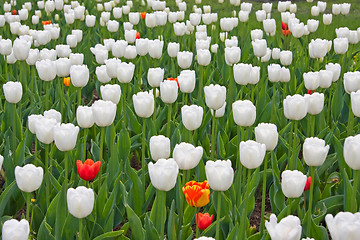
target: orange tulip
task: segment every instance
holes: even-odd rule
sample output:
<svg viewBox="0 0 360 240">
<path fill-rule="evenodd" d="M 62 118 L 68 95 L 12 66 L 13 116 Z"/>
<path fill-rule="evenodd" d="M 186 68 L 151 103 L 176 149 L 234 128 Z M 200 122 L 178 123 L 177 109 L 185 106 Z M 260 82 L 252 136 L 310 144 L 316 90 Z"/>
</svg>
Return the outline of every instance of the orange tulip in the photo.
<svg viewBox="0 0 360 240">
<path fill-rule="evenodd" d="M 146 15 L 146 12 L 141 12 L 140 15 L 142 19 L 145 19 Z"/>
<path fill-rule="evenodd" d="M 140 39 L 140 32 L 136 32 L 136 39 Z"/>
<path fill-rule="evenodd" d="M 193 207 L 202 207 L 208 204 L 209 203 L 210 193 L 209 186 L 206 180 L 204 182 L 200 182 L 192 181 L 186 183 L 182 190 L 184 194 L 188 204 Z"/>
<path fill-rule="evenodd" d="M 179 88 L 179 84 L 177 78 L 168 78 L 165 80 L 176 81 L 178 86 Z"/>
<path fill-rule="evenodd" d="M 70 77 L 65 77 L 64 80 L 64 85 L 68 87 L 71 85 Z"/>
<path fill-rule="evenodd" d="M 42 21 L 42 25 L 45 25 L 43 26 L 51 24 L 51 20 L 47 20 L 49 21 Z"/>
<path fill-rule="evenodd" d="M 290 30 L 282 30 L 282 34 L 285 36 L 288 36 L 290 32 L 288 31 Z"/>
<path fill-rule="evenodd" d="M 206 214 L 200 213 L 198 213 L 199 221 L 197 219 L 197 215 L 195 216 L 195 220 L 198 221 L 198 228 L 202 230 L 204 230 L 209 226 L 212 224 L 213 219 L 213 215 L 210 216 L 209 213 L 204 213 Z"/>
</svg>

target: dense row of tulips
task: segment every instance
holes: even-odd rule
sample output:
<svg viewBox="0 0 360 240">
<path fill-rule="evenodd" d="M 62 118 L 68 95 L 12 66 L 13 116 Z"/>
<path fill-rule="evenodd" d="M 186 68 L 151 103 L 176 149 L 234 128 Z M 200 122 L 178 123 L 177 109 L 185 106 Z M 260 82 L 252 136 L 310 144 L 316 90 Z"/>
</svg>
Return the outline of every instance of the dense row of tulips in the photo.
<svg viewBox="0 0 360 240">
<path fill-rule="evenodd" d="M 360 115 L 360 65 L 358 60 L 360 27 L 346 28 L 341 22 L 354 16 L 350 10 L 359 4 L 317 2 L 297 3 L 285 2 L 257 4 L 230 0 L 185 2 L 181 0 L 170 2 L 155 0 L 111 1 L 91 1 L 43 0 L 32 2 L 11 0 L 2 4 L 0 11 L 0 79 L 2 86 L 0 101 L 0 154 L 2 191 L 0 197 L 0 219 L 2 239 L 200 239 L 270 239 L 274 240 L 329 239 L 328 230 L 333 240 L 359 239 L 360 130 L 356 120 Z M 250 218 L 259 210 L 260 220 L 255 222 Z M 296 15 L 299 7 L 306 13 Z"/>
</svg>

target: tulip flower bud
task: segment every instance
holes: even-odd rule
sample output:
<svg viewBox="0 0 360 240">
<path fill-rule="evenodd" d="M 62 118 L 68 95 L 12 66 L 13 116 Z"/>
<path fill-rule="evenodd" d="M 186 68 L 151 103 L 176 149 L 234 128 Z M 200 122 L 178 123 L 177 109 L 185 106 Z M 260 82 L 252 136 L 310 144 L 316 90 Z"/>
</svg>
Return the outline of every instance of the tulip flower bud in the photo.
<svg viewBox="0 0 360 240">
<path fill-rule="evenodd" d="M 193 131 L 199 128 L 201 125 L 203 117 L 203 108 L 200 106 L 195 105 L 187 106 L 189 105 L 185 105 L 181 108 L 182 122 L 186 129 L 190 130 L 188 131 Z M 177 159 L 174 156 L 175 160 Z"/>
<path fill-rule="evenodd" d="M 86 15 L 85 19 L 85 23 L 87 27 L 93 27 L 95 26 L 96 16 L 92 15 Z"/>
<path fill-rule="evenodd" d="M 177 98 L 178 92 L 178 85 L 176 81 L 166 80 L 160 83 L 160 94 L 161 98 L 164 103 L 171 104 L 175 102 Z"/>
<path fill-rule="evenodd" d="M 305 98 L 300 95 L 296 94 L 292 96 L 288 95 L 285 100 L 284 98 L 283 104 L 284 108 L 284 113 L 285 117 L 291 120 L 300 120 L 304 118 L 306 116 L 308 107 Z"/>
<path fill-rule="evenodd" d="M 243 22 L 247 22 L 249 18 L 249 13 L 248 11 L 240 10 L 238 16 L 240 21 Z"/>
<path fill-rule="evenodd" d="M 108 101 L 110 101 L 114 103 L 114 104 L 118 104 L 119 100 L 120 100 L 121 92 L 120 85 L 116 84 L 110 85 L 112 84 L 108 84 L 104 86 L 100 86 L 100 90 L 101 94 L 103 100 Z"/>
<path fill-rule="evenodd" d="M 79 131 L 79 127 L 74 125 L 70 123 L 66 124 L 63 124 L 55 125 L 53 129 L 53 132 L 55 144 L 57 148 L 61 151 L 70 151 L 74 149 L 76 144 L 77 138 Z"/>
<path fill-rule="evenodd" d="M 169 158 L 170 156 L 170 139 L 162 135 L 157 135 L 159 136 L 152 136 L 150 139 L 150 150 L 151 156 L 154 161 L 157 161 L 162 158 L 165 159 Z"/>
<path fill-rule="evenodd" d="M 357 136 L 350 136 L 346 138 L 344 144 L 344 148 L 343 152 L 345 161 L 349 167 L 353 169 L 354 170 L 360 170 L 360 147 L 360 135 L 355 135 Z"/>
<path fill-rule="evenodd" d="M 344 54 L 348 51 L 349 43 L 348 38 L 338 38 L 334 39 L 334 50 L 336 54 Z"/>
<path fill-rule="evenodd" d="M 162 56 L 162 53 L 164 42 L 159 40 L 160 39 L 156 39 L 154 40 L 149 40 L 148 43 L 148 48 L 150 57 L 158 59 Z"/>
<path fill-rule="evenodd" d="M 225 60 L 226 64 L 232 66 L 234 64 L 235 64 L 240 61 L 241 55 L 241 51 L 240 47 L 236 47 L 234 46 L 232 47 L 226 47 L 225 50 Z"/>
<path fill-rule="evenodd" d="M 184 69 L 188 69 L 191 65 L 193 56 L 193 54 L 192 52 L 184 51 L 182 52 L 178 52 L 177 55 L 177 62 L 180 67 L 180 68 Z"/>
<path fill-rule="evenodd" d="M 350 31 L 349 34 L 348 40 L 350 44 L 357 44 L 359 41 L 357 30 L 353 30 L 355 31 Z"/>
<path fill-rule="evenodd" d="M 319 85 L 320 87 L 325 89 L 330 87 L 333 79 L 333 72 L 329 70 L 320 70 L 319 73 Z"/>
<path fill-rule="evenodd" d="M 47 111 L 44 111 L 44 117 L 50 119 L 55 119 L 57 123 L 61 123 L 61 119 L 62 119 L 61 113 L 53 109 L 51 109 Z"/>
<path fill-rule="evenodd" d="M 325 221 L 328 229 L 332 238 L 332 239 L 336 240 L 344 238 L 345 239 L 351 240 L 355 240 L 359 231 L 360 224 L 359 219 L 360 221 L 360 215 L 357 211 L 357 213 L 343 212 L 338 212 L 334 218 L 332 214 L 327 214 L 325 217 Z"/>
<path fill-rule="evenodd" d="M 110 81 L 111 81 L 111 79 L 108 75 L 107 73 L 107 69 L 105 65 L 101 65 L 101 66 L 96 67 L 96 71 L 95 72 L 98 80 L 102 83 L 106 83 Z"/>
<path fill-rule="evenodd" d="M 84 163 L 84 164 L 79 160 L 76 161 L 77 168 L 80 178 L 86 181 L 89 181 L 94 179 L 98 173 L 100 169 L 101 165 L 101 162 L 99 161 L 98 160 L 95 164 L 94 161 L 91 159 L 87 159 Z"/>
<path fill-rule="evenodd" d="M 87 188 L 83 186 L 80 186 L 75 189 L 70 187 L 67 191 L 67 204 L 70 214 L 77 218 L 84 218 L 90 215 L 93 209 L 94 203 L 94 192 L 91 188 Z"/>
<path fill-rule="evenodd" d="M 140 19 L 140 15 L 139 12 L 130 12 L 129 15 L 129 20 L 131 24 L 136 25 L 138 24 Z"/>
<path fill-rule="evenodd" d="M 235 64 L 233 67 L 234 78 L 235 82 L 241 85 L 247 85 L 249 82 L 252 69 L 252 65 L 250 64 L 238 63 L 240 64 Z"/>
<path fill-rule="evenodd" d="M 198 222 L 198 228 L 202 230 L 204 230 L 212 224 L 213 219 L 213 215 L 210 216 L 209 213 L 201 214 L 203 213 L 197 213 L 199 214 L 195 215 L 195 221 Z M 197 239 L 201 239 L 205 240 L 204 237 L 202 237 L 200 238 Z M 209 239 L 209 238 L 205 237 L 207 238 L 205 239 Z"/>
<path fill-rule="evenodd" d="M 57 70 L 55 61 L 52 61 L 48 59 L 44 60 L 43 60 L 36 62 L 36 68 L 40 79 L 44 81 L 51 81 L 55 79 Z"/>
<path fill-rule="evenodd" d="M 178 79 L 179 87 L 180 87 L 180 91 L 184 93 L 192 93 L 195 88 L 195 84 L 196 80 L 195 71 L 193 70 L 182 70 L 180 73 L 180 74 L 177 79 Z"/>
<path fill-rule="evenodd" d="M 280 78 L 280 82 L 289 82 L 290 80 L 290 70 L 284 67 L 282 67 L 281 70 Z"/>
<path fill-rule="evenodd" d="M 14 40 L 13 45 L 13 49 L 14 55 L 16 59 L 22 61 L 22 60 L 26 60 L 29 54 L 30 46 L 31 48 L 31 43 L 23 39 L 20 39 L 18 38 Z"/>
<path fill-rule="evenodd" d="M 211 60 L 211 54 L 209 50 L 207 49 L 200 49 L 198 50 L 197 51 L 197 60 L 198 64 L 202 66 L 206 66 L 210 64 Z"/>
<path fill-rule="evenodd" d="M 210 188 L 216 191 L 224 191 L 228 190 L 231 186 L 233 182 L 234 175 L 234 171 L 232 167 L 231 166 L 231 161 L 229 160 L 220 160 L 214 161 L 208 160 L 205 165 L 206 177 L 208 181 Z"/>
<path fill-rule="evenodd" d="M 265 19 L 263 22 L 264 31 L 269 35 L 272 36 L 274 36 L 276 32 L 276 24 L 275 19 Z"/>
<path fill-rule="evenodd" d="M 339 15 L 341 11 L 341 4 L 332 4 L 332 14 L 337 15 Z"/>
<path fill-rule="evenodd" d="M 71 61 L 67 58 L 60 58 L 55 61 L 56 65 L 57 76 L 60 77 L 65 77 L 69 75 L 70 73 Z"/>
<path fill-rule="evenodd" d="M 135 66 L 132 62 L 128 63 L 122 62 L 118 64 L 117 71 L 117 79 L 118 79 L 120 83 L 129 83 L 132 79 L 134 74 Z"/>
<path fill-rule="evenodd" d="M 312 6 L 311 9 L 311 15 L 314 16 L 318 16 L 320 11 L 318 6 Z"/>
<path fill-rule="evenodd" d="M 181 170 L 187 170 L 195 168 L 197 166 L 201 159 L 203 154 L 203 148 L 200 146 L 196 147 L 196 148 L 192 145 L 188 143 L 183 142 L 181 143 L 176 145 L 173 152 L 173 157 L 176 162 Z"/>
<path fill-rule="evenodd" d="M 316 137 L 315 138 L 311 137 L 312 138 L 306 138 L 303 147 L 303 152 L 304 160 L 308 166 L 321 166 L 324 162 L 327 156 L 330 147 L 327 144 L 325 147 L 325 141 Z"/>
<path fill-rule="evenodd" d="M 91 105 L 94 119 L 94 121 L 99 127 L 103 127 L 110 126 L 113 122 L 115 118 L 117 107 L 116 109 L 116 104 L 115 104 L 111 101 L 97 100 Z"/>
<path fill-rule="evenodd" d="M 216 110 L 215 114 L 215 118 L 219 118 L 224 116 L 226 108 L 226 103 L 227 105 L 226 101 L 224 104 L 220 109 Z M 211 115 L 214 115 L 214 110 L 212 109 L 210 109 Z"/>
<path fill-rule="evenodd" d="M 275 214 L 271 214 L 270 219 L 270 221 L 265 221 L 265 226 L 272 240 L 273 239 L 280 239 L 295 240 L 299 240 L 301 237 L 302 233 L 302 229 L 300 219 L 296 216 L 290 215 L 284 218 L 278 223 L 277 222 L 277 218 Z"/>
<path fill-rule="evenodd" d="M 265 144 L 267 152 L 268 151 L 273 151 L 277 145 L 278 141 L 278 135 L 277 128 L 275 124 L 267 123 L 261 123 L 256 127 L 255 128 L 255 133 L 256 141 L 262 144 Z"/>
<path fill-rule="evenodd" d="M 268 65 L 268 77 L 270 82 L 279 82 L 281 77 L 281 66 L 278 64 L 272 64 Z"/>
<path fill-rule="evenodd" d="M 116 78 L 117 76 L 117 70 L 119 66 L 118 66 L 121 62 L 121 60 L 114 58 L 110 59 L 108 59 L 104 60 L 106 66 L 106 70 L 107 74 L 110 78 Z"/>
<path fill-rule="evenodd" d="M 149 51 L 148 50 L 148 43 L 149 41 L 146 37 L 145 39 L 139 38 L 140 39 L 136 39 L 135 43 L 137 54 L 141 56 L 145 56 Z"/>
<path fill-rule="evenodd" d="M 250 13 L 252 9 L 252 3 L 242 2 L 241 5 L 241 10 L 246 11 Z"/>
<path fill-rule="evenodd" d="M 155 87 L 159 87 L 161 82 L 163 81 L 164 75 L 164 69 L 160 68 L 149 68 L 147 76 L 147 79 L 150 86 L 154 88 Z"/>
<path fill-rule="evenodd" d="M 316 93 L 310 94 L 305 94 L 304 98 L 305 98 L 307 104 L 308 110 L 307 110 L 309 114 L 313 115 L 317 115 L 318 114 L 323 110 L 324 104 L 324 94 L 315 92 Z"/>
<path fill-rule="evenodd" d="M 240 150 L 240 161 L 242 165 L 249 169 L 253 169 L 259 167 L 262 163 L 264 159 L 266 151 L 266 145 L 250 140 L 240 142 L 239 148 Z"/>
<path fill-rule="evenodd" d="M 308 19 L 307 22 L 307 26 L 310 33 L 313 32 L 315 32 L 317 29 L 319 25 L 319 21 L 317 20 L 312 19 Z"/>
<path fill-rule="evenodd" d="M 184 22 L 177 22 L 173 24 L 174 32 L 176 36 L 183 36 L 185 33 L 186 27 Z"/>
<path fill-rule="evenodd" d="M 291 64 L 292 62 L 292 53 L 291 51 L 283 50 L 285 51 L 281 51 L 280 54 L 280 60 L 281 64 L 287 66 Z"/>
<path fill-rule="evenodd" d="M 43 168 L 34 166 L 33 164 L 27 164 L 23 167 L 16 166 L 15 171 L 15 175 L 16 183 L 20 190 L 24 192 L 32 192 L 37 190 L 40 186 L 42 182 L 43 178 Z"/>
<path fill-rule="evenodd" d="M 70 69 L 70 75 L 71 83 L 76 87 L 84 87 L 87 85 L 89 78 L 89 70 L 87 66 L 88 65 L 72 65 Z"/>
<path fill-rule="evenodd" d="M 2 227 L 2 239 L 5 240 L 25 240 L 29 238 L 30 231 L 29 222 L 25 219 L 18 221 L 15 219 L 12 219 L 5 221 Z"/>
<path fill-rule="evenodd" d="M 340 64 L 336 63 L 335 64 L 333 63 L 329 63 L 325 65 L 326 70 L 332 71 L 333 73 L 333 77 L 332 81 L 334 82 L 338 80 L 340 76 L 341 70 L 341 68 Z"/>
<path fill-rule="evenodd" d="M 360 90 L 359 90 L 355 92 L 351 92 L 351 102 L 352 112 L 353 112 L 355 116 L 359 117 L 360 115 Z"/>
<path fill-rule="evenodd" d="M 93 54 L 95 55 L 96 61 L 99 64 L 104 64 L 104 60 L 107 59 L 108 59 L 108 51 L 104 46 L 100 45 L 96 45 L 95 48 L 91 47 L 90 49 Z"/>
<path fill-rule="evenodd" d="M 172 58 L 177 57 L 177 53 L 178 53 L 180 48 L 180 44 L 175 42 L 169 42 L 168 45 L 167 51 L 169 56 Z"/>
<path fill-rule="evenodd" d="M 21 100 L 22 96 L 22 85 L 20 82 L 16 82 L 8 81 L 7 83 L 3 84 L 3 91 L 7 102 L 16 104 L 17 103 Z"/>
<path fill-rule="evenodd" d="M 357 72 L 348 72 L 344 74 L 344 86 L 345 90 L 349 95 L 351 92 L 355 92 L 359 90 L 360 90 L 360 72 L 356 71 Z"/>
<path fill-rule="evenodd" d="M 316 90 L 319 86 L 319 72 L 307 72 L 309 73 L 304 73 L 303 76 L 304 80 L 305 88 L 309 90 Z"/>
<path fill-rule="evenodd" d="M 255 123 L 256 117 L 256 108 L 252 102 L 248 100 L 238 100 L 232 104 L 233 113 L 233 117 L 235 122 L 238 126 L 250 126 Z"/>
<path fill-rule="evenodd" d="M 76 112 L 76 117 L 77 123 L 80 127 L 85 128 L 90 128 L 92 127 L 94 123 L 94 119 L 92 109 L 92 107 L 84 106 L 78 106 Z"/>
<path fill-rule="evenodd" d="M 252 41 L 252 43 L 254 54 L 257 57 L 262 57 L 266 55 L 267 49 L 267 44 L 265 39 L 260 39 L 262 40 L 256 39 L 254 40 L 256 41 Z"/>
<path fill-rule="evenodd" d="M 341 14 L 344 15 L 348 15 L 350 10 L 351 4 L 349 3 L 342 3 L 341 6 Z"/>
<path fill-rule="evenodd" d="M 211 109 L 216 110 L 220 109 L 224 104 L 226 99 L 226 87 L 215 84 L 217 85 L 210 84 L 209 86 L 205 86 L 204 88 L 206 105 Z"/>
<path fill-rule="evenodd" d="M 152 93 L 144 92 L 137 92 L 139 93 L 133 95 L 133 103 L 135 111 L 136 114 L 140 117 L 144 118 L 148 118 L 153 114 L 154 110 L 154 97 Z"/>
<path fill-rule="evenodd" d="M 306 174 L 305 176 L 302 172 L 295 170 L 286 170 L 282 172 L 281 177 L 282 178 L 281 183 L 281 187 L 284 195 L 288 198 L 297 198 L 301 196 L 304 190 L 304 189 L 307 179 Z"/>
<path fill-rule="evenodd" d="M 256 14 L 256 18 L 258 22 L 263 22 L 266 18 L 266 12 L 263 10 L 259 10 L 255 12 Z"/>
<path fill-rule="evenodd" d="M 280 54 L 281 52 L 279 48 L 273 48 L 272 51 L 272 58 L 275 60 L 280 59 Z"/>
<path fill-rule="evenodd" d="M 154 187 L 159 190 L 164 191 L 168 191 L 175 187 L 178 173 L 179 172 L 179 168 L 177 164 L 174 159 L 171 158 L 167 160 L 165 159 L 159 159 L 154 165 L 151 161 L 148 165 L 148 168 L 151 182 Z"/>
<path fill-rule="evenodd" d="M 324 25 L 330 25 L 332 22 L 332 14 L 324 14 L 323 17 L 323 21 Z"/>
<path fill-rule="evenodd" d="M 37 121 L 42 119 L 44 117 L 41 114 L 37 115 L 35 114 L 33 114 L 28 116 L 28 125 L 29 129 L 32 134 L 36 134 L 36 123 Z"/>
</svg>

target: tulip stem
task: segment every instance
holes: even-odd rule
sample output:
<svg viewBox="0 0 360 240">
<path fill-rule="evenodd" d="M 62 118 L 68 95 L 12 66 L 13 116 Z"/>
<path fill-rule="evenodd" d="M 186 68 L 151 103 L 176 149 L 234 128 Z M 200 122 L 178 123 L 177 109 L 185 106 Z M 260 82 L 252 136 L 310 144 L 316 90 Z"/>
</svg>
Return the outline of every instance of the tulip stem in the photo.
<svg viewBox="0 0 360 240">
<path fill-rule="evenodd" d="M 155 124 L 156 122 L 156 89 L 154 86 L 153 90 L 154 102 L 153 120 Z"/>
<path fill-rule="evenodd" d="M 273 88 L 272 103 L 272 109 L 271 118 L 271 122 L 275 124 L 275 117 L 276 109 L 275 104 L 276 88 L 276 83 L 273 84 Z"/>
<path fill-rule="evenodd" d="M 82 101 L 81 96 L 81 87 L 79 87 L 78 90 L 78 106 L 81 106 L 82 102 L 81 104 Z M 76 109 L 75 107 L 75 111 L 76 113 Z"/>
<path fill-rule="evenodd" d="M 200 237 L 199 236 L 199 209 L 198 207 L 194 208 L 196 209 L 195 214 L 196 228 L 196 238 Z"/>
<path fill-rule="evenodd" d="M 220 226 L 221 210 L 221 193 L 219 190 L 217 193 L 217 213 L 216 230 L 216 239 L 220 239 Z"/>
<path fill-rule="evenodd" d="M 170 104 L 168 104 L 168 113 L 167 128 L 167 135 L 170 139 L 171 137 L 170 133 L 171 127 L 170 129 L 171 123 L 171 117 L 172 105 Z"/>
<path fill-rule="evenodd" d="M 82 240 L 83 239 L 82 235 L 83 229 L 83 222 L 82 224 L 83 219 L 81 218 L 79 218 L 79 240 Z"/>
<path fill-rule="evenodd" d="M 246 189 L 244 202 L 243 215 L 242 227 L 243 233 L 244 234 L 242 239 L 246 239 L 246 233 L 247 221 L 247 217 L 248 199 L 251 192 L 250 186 L 251 176 L 251 169 L 247 169 L 247 189 Z"/>
<path fill-rule="evenodd" d="M 35 135 L 34 148 L 34 159 L 35 163 L 37 159 L 37 149 L 38 141 Z"/>
<path fill-rule="evenodd" d="M 13 139 L 12 137 L 13 145 L 13 153 L 12 153 L 15 158 L 16 144 L 16 121 L 17 123 L 16 118 L 16 104 L 14 103 L 10 105 L 12 105 L 12 110 L 13 126 Z M 14 162 L 15 164 L 15 161 Z"/>
<path fill-rule="evenodd" d="M 216 114 L 216 110 L 213 111 L 212 122 L 212 133 L 211 140 L 212 138 L 211 143 L 211 159 L 214 160 L 215 160 L 216 145 L 216 141 L 215 130 L 216 120 L 215 116 Z"/>
<path fill-rule="evenodd" d="M 265 206 L 266 189 L 267 173 L 266 175 L 267 169 L 267 164 L 269 157 L 270 153 L 268 152 L 265 157 L 264 162 L 263 178 L 262 191 L 262 196 L 261 213 L 261 217 L 260 232 L 260 236 L 263 236 L 264 230 L 264 224 Z"/>
<path fill-rule="evenodd" d="M 308 227 L 307 225 L 308 236 L 310 236 L 311 230 L 312 213 L 312 207 L 313 197 L 313 193 L 315 178 L 315 168 L 314 166 L 310 166 L 310 173 L 311 181 L 310 185 L 309 206 L 308 205 L 309 216 L 308 223 L 307 221 Z M 305 198 L 304 201 L 306 201 Z"/>
<path fill-rule="evenodd" d="M 142 146 L 141 150 L 142 154 L 142 180 L 144 189 L 145 191 L 145 167 L 146 169 L 145 160 L 145 140 L 146 124 L 146 118 L 143 118 L 143 122 L 142 137 Z"/>
<path fill-rule="evenodd" d="M 103 157 L 103 150 L 105 134 L 105 127 L 103 127 L 101 128 L 100 139 L 100 157 L 99 161 L 100 161 L 102 165 L 103 163 L 102 161 Z M 98 187 L 100 190 L 101 185 L 102 175 L 102 169 L 100 166 L 99 175 L 99 183 Z"/>
<path fill-rule="evenodd" d="M 4 56 L 5 65 L 4 63 L 5 67 L 5 79 L 7 83 L 8 80 L 8 69 L 7 56 Z"/>
<path fill-rule="evenodd" d="M 293 124 L 293 128 L 292 135 L 293 133 L 292 150 L 292 157 L 290 158 L 289 169 L 292 170 L 296 169 L 296 164 L 297 166 L 296 159 L 297 161 L 296 148 L 296 144 L 297 146 L 296 139 L 297 135 L 298 121 L 294 120 L 292 124 Z"/>
<path fill-rule="evenodd" d="M 353 129 L 354 119 L 354 115 L 351 108 L 351 103 L 348 105 L 350 106 L 349 109 L 348 121 L 347 128 L 347 136 L 352 136 L 353 134 Z"/>
<path fill-rule="evenodd" d="M 45 147 L 45 175 L 46 173 L 45 180 L 46 202 L 47 209 L 49 207 L 50 199 L 49 201 L 50 193 L 50 188 L 49 169 L 49 144 L 46 144 Z"/>
<path fill-rule="evenodd" d="M 360 171 L 358 170 L 354 170 L 354 177 L 353 194 L 352 201 L 351 206 L 352 204 L 352 211 L 350 212 L 356 213 L 358 211 L 357 202 L 357 194 L 360 178 Z"/>
<path fill-rule="evenodd" d="M 289 198 L 288 201 L 288 215 L 287 213 L 288 216 L 291 215 L 292 209 L 292 198 Z"/>
<path fill-rule="evenodd" d="M 31 206 L 30 208 L 31 200 L 31 192 L 25 193 L 26 195 L 26 221 L 27 219 L 30 223 L 30 214 Z"/>
<path fill-rule="evenodd" d="M 84 145 L 84 158 L 86 161 L 87 155 L 87 146 L 86 148 L 87 144 L 87 136 L 88 130 L 86 127 L 84 130 L 84 137 L 83 141 L 84 139 L 83 145 L 84 143 L 83 147 Z"/>
</svg>

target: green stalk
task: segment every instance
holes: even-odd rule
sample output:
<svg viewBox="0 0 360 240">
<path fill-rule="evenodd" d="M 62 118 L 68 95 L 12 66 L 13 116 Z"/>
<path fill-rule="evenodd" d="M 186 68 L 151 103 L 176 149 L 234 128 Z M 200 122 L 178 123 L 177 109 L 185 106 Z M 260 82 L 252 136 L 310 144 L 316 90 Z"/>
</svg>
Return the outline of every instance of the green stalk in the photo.
<svg viewBox="0 0 360 240">
<path fill-rule="evenodd" d="M 356 213 L 358 211 L 357 202 L 357 194 L 360 178 L 360 170 L 354 170 L 354 178 L 353 191 L 353 195 L 351 203 L 351 212 Z"/>
<path fill-rule="evenodd" d="M 83 239 L 82 235 L 83 229 L 83 225 L 82 221 L 83 221 L 81 217 L 79 220 L 79 240 L 82 240 Z"/>
<path fill-rule="evenodd" d="M 311 230 L 312 213 L 312 207 L 313 197 L 313 193 L 315 178 L 315 168 L 314 166 L 310 166 L 311 186 L 310 184 L 309 207 L 308 206 L 309 215 L 308 213 L 309 217 L 308 222 L 307 221 L 308 227 L 307 225 L 308 236 L 310 236 Z"/>
<path fill-rule="evenodd" d="M 38 141 L 35 135 L 35 142 L 34 146 L 35 144 L 34 149 L 34 159 L 36 163 L 37 157 L 37 149 Z"/>
<path fill-rule="evenodd" d="M 196 238 L 200 237 L 199 236 L 199 208 L 197 207 L 195 207 L 196 210 L 195 213 L 196 218 L 195 216 L 196 226 Z"/>
<path fill-rule="evenodd" d="M 221 210 L 221 192 L 219 191 L 216 193 L 218 194 L 217 197 L 217 212 L 216 229 L 216 239 L 220 239 L 220 226 Z"/>
<path fill-rule="evenodd" d="M 289 166 L 290 170 L 295 170 L 296 168 L 296 160 L 297 158 L 295 150 L 296 150 L 296 139 L 297 135 L 298 121 L 294 120 L 293 123 L 294 126 L 293 131 L 292 152 L 292 157 L 291 157 Z"/>
<path fill-rule="evenodd" d="M 216 110 L 213 111 L 212 120 L 212 127 L 211 144 L 211 159 L 214 160 L 215 160 L 215 153 L 216 149 L 215 151 L 216 141 L 215 130 L 216 120 L 215 116 L 216 114 Z"/>
<path fill-rule="evenodd" d="M 68 154 L 69 154 L 68 152 L 64 152 L 65 157 L 64 155 L 65 172 L 65 183 L 67 186 L 68 182 L 68 178 L 69 166 L 69 158 Z"/>
<path fill-rule="evenodd" d="M 170 131 L 171 129 L 170 127 L 171 123 L 170 125 L 171 121 L 171 117 L 172 105 L 170 104 L 168 104 L 168 112 L 167 127 L 167 135 L 170 139 L 171 138 Z"/>
<path fill-rule="evenodd" d="M 7 56 L 4 56 L 5 65 L 4 63 L 5 67 L 5 79 L 7 83 L 8 80 L 8 69 Z"/>
<path fill-rule="evenodd" d="M 26 218 L 30 223 L 30 212 L 31 206 L 30 208 L 31 202 L 31 192 L 24 193 L 26 194 Z"/>
<path fill-rule="evenodd" d="M 103 127 L 101 128 L 100 139 L 100 157 L 99 161 L 100 161 L 102 165 L 103 163 L 102 161 L 103 157 L 103 150 L 104 146 L 105 132 L 105 127 Z M 99 175 L 99 186 L 98 184 L 99 190 L 101 186 L 102 174 L 102 169 L 100 166 Z"/>
<path fill-rule="evenodd" d="M 291 212 L 292 208 L 291 210 L 292 200 L 294 199 L 290 198 L 288 200 L 289 205 L 288 210 L 288 215 L 287 213 L 288 216 L 291 215 L 291 214 L 292 210 Z"/>
<path fill-rule="evenodd" d="M 272 109 L 271 118 L 271 122 L 275 124 L 275 114 L 276 112 L 275 103 L 276 87 L 275 83 L 273 84 L 273 88 L 272 103 Z"/>
<path fill-rule="evenodd" d="M 154 86 L 153 90 L 154 102 L 154 108 L 153 117 L 153 121 L 156 122 L 156 89 Z"/>
<path fill-rule="evenodd" d="M 310 130 L 311 136 L 315 136 L 315 123 L 316 125 L 315 121 L 315 117 L 317 116 L 311 115 L 310 116 L 311 123 L 310 127 L 311 131 Z"/>
<path fill-rule="evenodd" d="M 146 169 L 145 158 L 145 140 L 146 124 L 146 118 L 143 118 L 143 122 L 142 137 L 142 146 L 141 150 L 142 154 L 142 176 L 143 186 L 145 190 L 145 176 L 146 172 L 145 174 Z"/>
<path fill-rule="evenodd" d="M 199 78 L 200 76 L 199 81 L 200 79 L 199 86 L 199 99 L 202 100 L 203 94 L 203 86 L 204 82 L 203 84 L 204 78 L 204 73 L 203 69 L 204 70 L 203 66 L 199 66 L 200 75 Z"/>
<path fill-rule="evenodd" d="M 266 188 L 266 184 L 267 178 L 266 174 L 267 168 L 267 164 L 270 153 L 271 152 L 267 152 L 264 161 L 263 179 L 262 190 L 262 196 L 261 213 L 261 217 L 260 232 L 260 236 L 263 236 L 264 230 L 264 225 L 265 221 L 264 217 L 265 211 L 265 206 Z"/>
<path fill-rule="evenodd" d="M 13 145 L 13 150 L 14 156 L 15 158 L 16 144 L 16 137 L 17 139 L 16 134 L 16 104 L 14 103 L 10 105 L 12 105 L 12 114 L 13 122 L 12 120 L 13 128 L 13 139 L 12 137 Z"/>
<path fill-rule="evenodd" d="M 84 130 L 84 137 L 83 141 L 85 142 L 83 142 L 84 146 L 83 144 L 84 148 L 84 160 L 86 160 L 87 156 L 87 147 L 86 149 L 87 141 L 87 136 L 88 130 L 86 127 Z"/>
<path fill-rule="evenodd" d="M 51 82 L 47 83 L 49 82 L 45 82 L 45 92 L 46 90 L 45 99 L 45 110 L 51 109 L 50 108 L 50 103 L 49 96 L 50 92 Z"/>
<path fill-rule="evenodd" d="M 247 214 L 248 200 L 249 196 L 247 194 L 251 189 L 250 190 L 251 173 L 251 169 L 246 169 L 248 170 L 247 179 L 247 189 L 245 193 L 244 205 L 243 214 L 242 227 L 241 229 L 243 229 L 243 239 L 246 239 L 246 230 Z"/>
<path fill-rule="evenodd" d="M 79 86 L 78 91 L 78 106 L 81 106 L 82 104 L 81 93 L 81 89 Z M 75 108 L 75 113 L 76 111 L 76 106 Z"/>
<path fill-rule="evenodd" d="M 50 202 L 50 187 L 49 164 L 49 144 L 46 144 L 45 147 L 45 174 L 46 174 L 45 178 L 46 198 L 46 205 L 48 209 Z"/>
<path fill-rule="evenodd" d="M 348 121 L 347 128 L 347 136 L 352 136 L 353 134 L 354 117 L 354 115 L 351 108 L 351 103 L 348 105 L 350 106 L 349 109 Z"/>
</svg>

